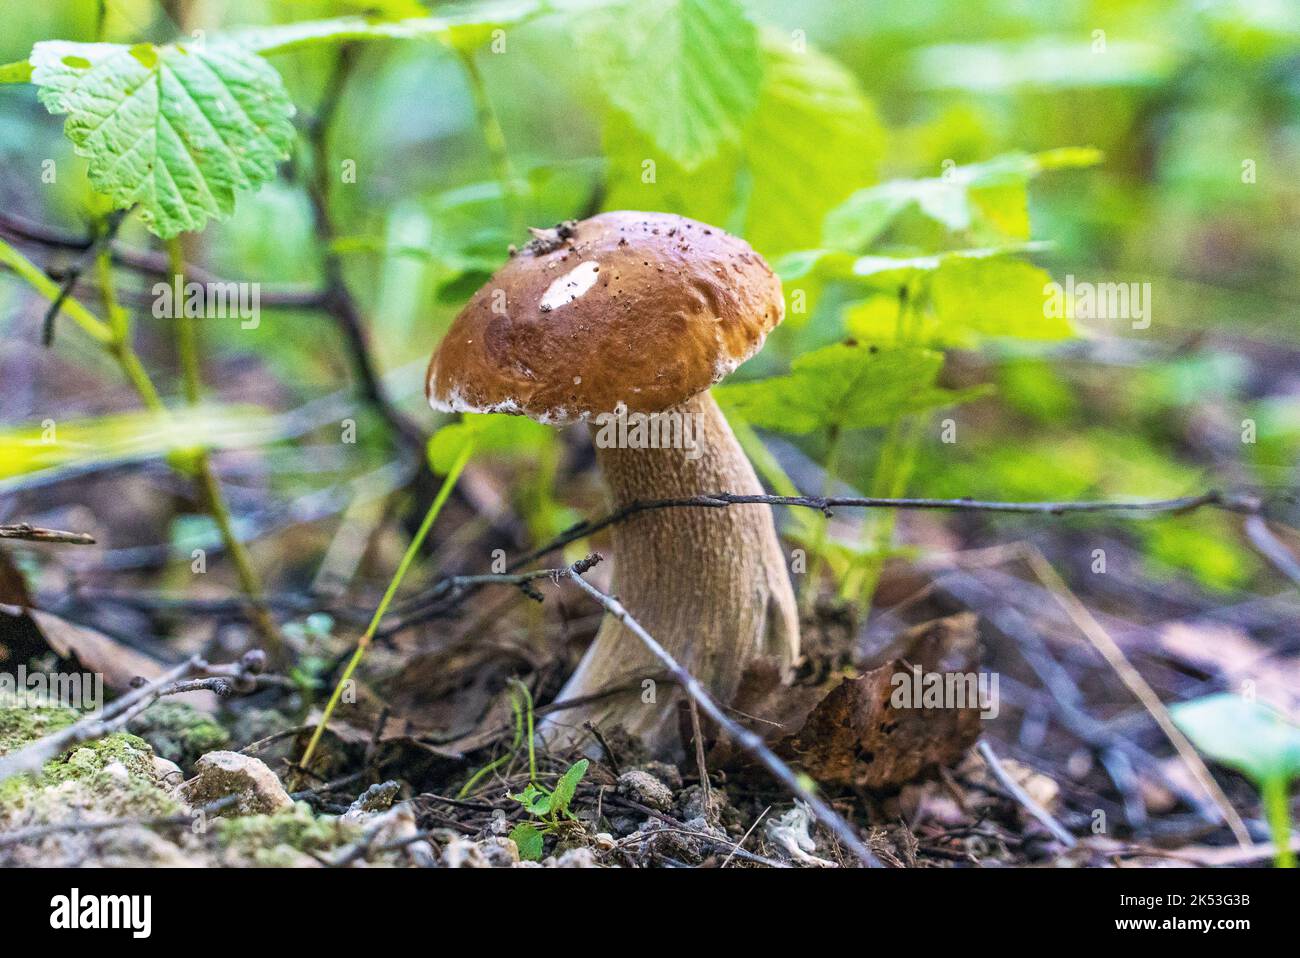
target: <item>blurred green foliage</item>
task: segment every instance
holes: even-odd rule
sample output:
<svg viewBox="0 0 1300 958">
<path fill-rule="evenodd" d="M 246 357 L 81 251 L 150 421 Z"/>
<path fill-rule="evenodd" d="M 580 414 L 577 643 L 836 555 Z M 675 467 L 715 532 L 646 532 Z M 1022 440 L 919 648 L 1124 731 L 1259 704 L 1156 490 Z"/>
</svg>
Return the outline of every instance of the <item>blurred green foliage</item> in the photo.
<svg viewBox="0 0 1300 958">
<path fill-rule="evenodd" d="M 612 207 L 676 211 L 737 231 L 773 262 L 786 283 L 787 321 L 719 394 L 739 425 L 788 434 L 837 481 L 879 494 L 1030 498 L 1177 495 L 1223 481 L 1294 487 L 1300 441 L 1295 385 L 1279 373 L 1268 385 L 1234 349 L 1239 336 L 1296 346 L 1295 281 L 1300 262 L 1300 8 L 1283 0 L 1083 0 L 1042 6 L 1010 0 L 867 2 L 743 0 L 507 0 L 431 6 L 408 0 L 242 0 L 206 5 L 59 1 L 9 6 L 1 45 L 0 158 L 5 204 L 31 218 L 75 227 L 102 219 L 110 200 L 140 204 L 121 232 L 133 245 L 214 218 L 200 238 L 203 258 L 216 272 L 270 284 L 318 282 L 321 266 L 304 184 L 314 161 L 303 141 L 346 41 L 355 58 L 325 150 L 336 251 L 371 321 L 379 364 L 392 368 L 424 358 L 465 299 L 501 262 L 521 223 L 538 226 Z M 347 363 L 320 315 L 300 310 L 250 332 L 217 323 L 210 338 L 219 356 L 253 350 L 299 402 L 333 387 Z M 1134 533 L 1158 573 L 1183 570 L 1214 589 L 1246 586 L 1259 571 L 1227 516 L 1194 516 L 1142 523 Z M 1047 284 L 1067 273 L 1095 281 L 1151 283 L 1154 325 L 1145 331 L 1052 315 L 1043 308 Z M 542 483 L 524 496 L 537 537 L 571 517 L 553 501 L 556 433 L 518 423 L 483 427 L 479 448 L 516 457 Z M 875 522 L 857 543 L 822 541 L 823 550 L 857 557 L 866 591 L 892 530 Z M 191 56 L 219 64 L 213 89 L 187 89 Z M 8 279 L 0 285 L 1 323 L 29 322 Z M 982 378 L 963 378 L 954 351 L 978 351 Z M 1254 440 L 1217 453 L 1244 419 L 1255 424 Z M 148 140 L 160 117 L 197 133 Z M 942 441 L 932 409 L 960 424 L 957 442 Z M 298 110 L 298 139 L 285 135 L 290 102 Z M 37 46 L 50 39 L 118 46 Z M 53 183 L 40 179 L 45 158 L 59 170 Z M 6 462 L 6 475 L 47 463 Z M 764 477 L 788 485 L 773 459 Z M 434 448 L 458 441 L 449 426 Z"/>
</svg>

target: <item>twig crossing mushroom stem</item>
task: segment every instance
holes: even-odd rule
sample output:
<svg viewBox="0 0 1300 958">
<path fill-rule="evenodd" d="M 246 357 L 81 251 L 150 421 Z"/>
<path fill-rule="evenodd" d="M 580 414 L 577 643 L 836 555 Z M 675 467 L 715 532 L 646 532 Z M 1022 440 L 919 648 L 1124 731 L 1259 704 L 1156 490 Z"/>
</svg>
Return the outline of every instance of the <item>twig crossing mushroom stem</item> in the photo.
<svg viewBox="0 0 1300 958">
<path fill-rule="evenodd" d="M 679 685 L 718 726 L 740 747 L 760 761 L 778 780 L 806 803 L 819 821 L 825 826 L 868 867 L 883 867 L 881 863 L 860 840 L 846 821 L 828 805 L 784 762 L 769 749 L 758 735 L 731 719 L 706 691 L 698 680 L 683 668 L 640 624 L 617 599 L 592 586 L 581 575 L 600 558 L 594 555 L 564 570 L 561 575 L 572 580 L 641 641 L 662 664 Z"/>
</svg>

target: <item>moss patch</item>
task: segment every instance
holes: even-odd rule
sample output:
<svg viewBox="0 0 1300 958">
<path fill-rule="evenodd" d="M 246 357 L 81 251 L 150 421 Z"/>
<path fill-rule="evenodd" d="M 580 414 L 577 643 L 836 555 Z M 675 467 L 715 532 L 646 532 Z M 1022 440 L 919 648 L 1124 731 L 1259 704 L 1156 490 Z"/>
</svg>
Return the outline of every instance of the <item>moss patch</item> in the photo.
<svg viewBox="0 0 1300 958">
<path fill-rule="evenodd" d="M 157 783 L 152 750 L 147 742 L 130 733 L 118 733 L 79 745 L 46 764 L 38 776 L 17 776 L 0 782 L 0 822 L 20 818 L 27 822 L 51 822 L 61 820 L 74 811 L 114 816 L 153 816 L 175 814 L 180 808 Z M 79 715 L 75 711 L 56 707 L 0 707 L 0 752 L 11 750 L 73 723 Z"/>
<path fill-rule="evenodd" d="M 219 844 L 235 857 L 263 866 L 274 867 L 298 864 L 301 853 L 310 851 L 321 852 L 355 841 L 361 834 L 360 826 L 342 823 L 336 816 L 315 816 L 309 804 L 299 801 L 292 809 L 275 814 L 218 819 L 215 823 L 215 833 Z"/>
<path fill-rule="evenodd" d="M 208 752 L 225 748 L 231 739 L 229 733 L 212 718 L 187 704 L 173 701 L 161 701 L 154 704 L 132 723 L 132 729 L 152 746 L 156 754 L 188 769 L 198 757 Z"/>
</svg>

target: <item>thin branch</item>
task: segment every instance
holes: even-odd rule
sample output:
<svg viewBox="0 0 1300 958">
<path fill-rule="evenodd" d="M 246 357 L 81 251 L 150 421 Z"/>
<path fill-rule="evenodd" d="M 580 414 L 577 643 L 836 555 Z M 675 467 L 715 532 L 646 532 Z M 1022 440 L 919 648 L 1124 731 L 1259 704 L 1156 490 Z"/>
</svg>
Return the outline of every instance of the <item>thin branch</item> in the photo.
<svg viewBox="0 0 1300 958">
<path fill-rule="evenodd" d="M 50 305 L 44 318 L 42 329 L 42 345 L 48 349 L 53 343 L 56 319 L 62 308 L 64 303 L 71 295 L 81 275 L 96 259 L 102 250 L 111 246 L 128 211 L 124 210 L 117 210 L 108 215 L 90 243 L 71 266 L 66 271 L 61 283 L 59 295 Z"/>
<path fill-rule="evenodd" d="M 1247 517 L 1244 524 L 1244 531 L 1247 537 L 1259 552 L 1280 572 L 1300 588 L 1300 563 L 1281 540 L 1270 530 L 1262 516 L 1255 514 Z"/>
<path fill-rule="evenodd" d="M 788 789 L 808 804 L 816 817 L 825 826 L 868 867 L 882 867 L 879 861 L 862 842 L 847 822 L 818 796 L 807 783 L 807 777 L 798 775 L 766 746 L 761 737 L 737 723 L 716 703 L 695 678 L 674 659 L 640 624 L 619 601 L 591 585 L 582 575 L 602 559 L 597 553 L 566 568 L 564 574 L 604 607 L 606 611 L 636 636 L 659 661 L 703 711 L 741 748 L 758 760 Z"/>
<path fill-rule="evenodd" d="M 11 213 L 0 211 L 0 235 L 16 241 L 51 249 L 84 252 L 95 243 L 94 238 L 67 232 L 32 221 Z M 108 245 L 113 263 L 140 275 L 169 280 L 172 274 L 168 258 L 164 253 L 124 246 L 121 242 L 113 242 Z M 314 288 L 286 286 L 282 287 L 262 287 L 258 304 L 264 308 L 319 309 L 324 306 L 324 292 Z M 196 265 L 187 264 L 185 271 L 190 280 L 203 284 L 226 284 L 232 282 Z M 77 269 L 75 265 L 62 268 L 47 268 L 47 274 L 57 280 L 66 282 Z"/>
<path fill-rule="evenodd" d="M 85 544 L 94 544 L 96 540 L 90 534 L 35 527 L 27 523 L 0 524 L 0 539 L 12 539 L 50 543 Z"/>
<path fill-rule="evenodd" d="M 999 782 L 1026 811 L 1047 828 L 1057 841 L 1069 848 L 1075 847 L 1077 841 L 1053 816 L 1030 796 L 1007 772 L 986 740 L 982 739 L 977 743 L 977 750 L 993 774 Z"/>
<path fill-rule="evenodd" d="M 1200 494 L 1161 500 L 1082 501 L 1044 501 L 1022 502 L 963 499 L 804 496 L 800 495 L 742 495 L 724 492 L 696 496 L 632 502 L 600 518 L 576 524 L 546 544 L 510 562 L 506 570 L 510 573 L 574 542 L 590 536 L 642 512 L 673 508 L 724 508 L 735 505 L 754 504 L 810 508 L 829 516 L 835 508 L 938 510 L 1060 516 L 1065 514 L 1134 513 L 1141 515 L 1180 514 L 1207 507 L 1251 515 L 1259 514 L 1263 504 L 1258 497 L 1210 490 Z M 378 633 L 386 638 L 414 624 L 443 614 L 477 589 L 460 576 L 458 588 L 455 580 L 444 578 L 405 605 L 397 619 Z"/>
<path fill-rule="evenodd" d="M 250 604 L 251 622 L 279 666 L 288 664 L 288 653 L 273 616 L 262 599 L 263 588 L 248 551 L 236 532 L 230 510 L 207 449 L 198 447 L 192 455 L 192 472 L 209 513 L 215 522 L 234 566 L 241 590 Z M 179 315 L 174 317 L 185 399 L 192 408 L 200 403 L 202 389 L 197 326 L 194 317 Z M 177 237 L 168 241 L 167 248 L 177 282 L 183 282 L 185 265 L 181 239 Z"/>
<path fill-rule="evenodd" d="M 134 718 L 163 696 L 205 688 L 222 696 L 237 691 L 250 691 L 257 686 L 256 677 L 264 668 L 265 658 L 260 652 L 246 653 L 239 662 L 222 665 L 211 665 L 198 656 L 191 657 L 154 679 L 143 683 L 99 711 L 0 758 L 0 782 L 19 774 L 36 774 L 48 762 L 75 745 L 102 738 L 124 728 Z"/>
<path fill-rule="evenodd" d="M 305 184 L 312 208 L 315 232 L 321 249 L 324 284 L 321 306 L 334 318 L 348 345 L 347 353 L 352 362 L 358 388 L 363 399 L 378 412 L 403 444 L 414 450 L 423 449 L 425 438 L 419 427 L 395 408 L 389 398 L 372 360 L 364 317 L 346 282 L 342 261 L 335 247 L 338 232 L 329 209 L 329 158 L 327 144 L 329 133 L 354 62 L 354 48 L 346 43 L 340 48 L 336 62 L 307 133 L 307 140 L 312 152 L 312 171 Z"/>
<path fill-rule="evenodd" d="M 1029 542 L 1022 547 L 1025 559 L 1030 568 L 1061 606 L 1074 624 L 1085 636 L 1133 695 L 1141 702 L 1202 787 L 1219 808 L 1227 824 L 1241 847 L 1249 846 L 1252 840 L 1242 819 L 1217 783 L 1194 747 L 1178 727 L 1157 694 L 1128 659 L 1116 641 L 1071 590 L 1042 553 Z"/>
</svg>

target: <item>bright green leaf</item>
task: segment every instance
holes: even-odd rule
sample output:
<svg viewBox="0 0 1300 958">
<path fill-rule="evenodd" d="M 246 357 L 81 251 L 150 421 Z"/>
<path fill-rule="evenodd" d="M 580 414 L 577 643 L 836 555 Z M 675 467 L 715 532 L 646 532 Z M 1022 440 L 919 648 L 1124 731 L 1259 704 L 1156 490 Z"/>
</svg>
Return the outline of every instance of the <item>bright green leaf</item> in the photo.
<svg viewBox="0 0 1300 958">
<path fill-rule="evenodd" d="M 0 430 L 0 492 L 5 480 L 49 469 L 140 460 L 182 453 L 198 448 L 251 448 L 277 441 L 285 435 L 286 419 L 252 406 L 206 404 L 201 406 L 178 408 L 163 414 L 146 411 L 120 413 L 83 419 L 61 420 L 51 429 L 36 425 Z"/>
<path fill-rule="evenodd" d="M 142 218 L 153 232 L 165 238 L 202 228 L 209 217 L 223 217 L 232 211 L 236 191 L 254 189 L 273 178 L 277 161 L 287 158 L 295 134 L 290 119 L 294 111 L 278 74 L 258 56 L 227 44 L 204 47 L 96 44 L 39 42 L 32 52 L 33 80 L 40 88 L 39 97 L 52 114 L 68 114 L 65 131 L 79 155 L 88 159 L 90 184 L 121 209 L 139 204 Z"/>
<path fill-rule="evenodd" d="M 742 235 L 766 256 L 774 256 L 818 242 L 821 217 L 854 189 L 874 179 L 878 157 L 883 153 L 883 130 L 869 101 L 864 97 L 851 73 L 832 59 L 811 48 L 796 54 L 784 36 L 767 30 L 761 36 L 763 78 L 755 111 L 739 142 L 691 170 L 657 154 L 651 140 L 618 111 L 611 114 L 606 123 L 604 139 L 610 170 L 606 208 L 653 209 L 677 213 L 719 225 Z M 654 159 L 653 178 L 647 176 L 646 159 Z"/>
<path fill-rule="evenodd" d="M 690 172 L 716 155 L 724 144 L 736 144 L 757 102 L 762 73 L 756 29 L 737 0 L 665 0 L 653 3 L 637 1 L 589 14 L 581 20 L 580 44 L 592 65 L 598 87 L 613 106 L 625 114 L 667 158 Z"/>
<path fill-rule="evenodd" d="M 754 426 L 791 434 L 804 434 L 836 426 L 847 429 L 883 426 L 906 414 L 963 402 L 975 393 L 949 391 L 933 385 L 944 359 L 939 352 L 912 348 L 885 349 L 854 343 L 838 343 L 803 355 L 794 360 L 789 374 L 753 382 L 715 387 L 715 398 Z"/>
<path fill-rule="evenodd" d="M 0 66 L 0 83 L 25 83 L 30 82 L 32 74 L 32 66 L 30 60 L 22 60 Z"/>
<path fill-rule="evenodd" d="M 561 777 L 551 795 L 550 807 L 552 812 L 556 814 L 567 814 L 578 785 L 588 769 L 589 763 L 588 759 L 581 759 L 570 767 Z"/>
<path fill-rule="evenodd" d="M 853 75 L 836 61 L 812 48 L 795 53 L 785 35 L 764 33 L 764 77 L 754 121 L 745 138 L 746 169 L 750 180 L 750 195 L 743 233 L 758 250 L 770 256 L 818 243 L 823 216 L 854 189 L 875 179 L 877 162 L 884 150 L 884 131 L 870 102 L 864 97 Z"/>
<path fill-rule="evenodd" d="M 509 838 L 515 842 L 518 848 L 521 860 L 528 861 L 540 861 L 543 853 L 543 833 L 530 823 L 520 823 L 513 828 L 509 834 Z"/>
<path fill-rule="evenodd" d="M 1171 717 L 1197 748 L 1219 763 L 1239 770 L 1258 784 L 1270 781 L 1289 781 L 1300 776 L 1300 728 L 1267 705 L 1230 693 L 1222 693 L 1174 705 L 1170 710 Z"/>
<path fill-rule="evenodd" d="M 921 213 L 953 232 L 976 230 L 990 239 L 1024 240 L 1028 238 L 1027 187 L 1030 180 L 1044 171 L 1094 165 L 1103 159 L 1101 152 L 1085 148 L 1064 148 L 1036 154 L 1012 153 L 977 164 L 951 167 L 940 177 L 892 181 L 857 191 L 824 217 L 822 242 L 831 249 L 862 250 L 886 231 L 904 210 L 915 204 Z"/>
<path fill-rule="evenodd" d="M 979 336 L 1008 337 L 1038 340 L 1066 339 L 1073 333 L 1070 324 L 1064 317 L 1049 316 L 1045 286 L 1051 283 L 1051 277 L 1043 270 L 1023 261 L 1007 257 L 968 258 L 952 257 L 943 262 L 932 278 L 930 289 L 932 312 L 924 318 L 932 327 L 932 334 L 920 338 L 930 344 L 962 344 L 971 342 Z"/>
<path fill-rule="evenodd" d="M 473 442 L 479 452 L 507 452 L 534 451 L 545 446 L 553 437 L 550 428 L 524 417 L 504 414 L 466 414 L 460 421 L 443 426 L 429 440 L 427 450 L 430 466 L 436 473 L 443 474 L 449 470 L 467 443 Z"/>
</svg>

